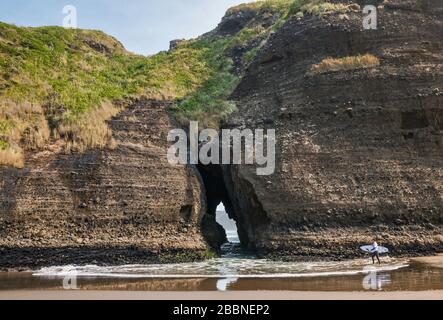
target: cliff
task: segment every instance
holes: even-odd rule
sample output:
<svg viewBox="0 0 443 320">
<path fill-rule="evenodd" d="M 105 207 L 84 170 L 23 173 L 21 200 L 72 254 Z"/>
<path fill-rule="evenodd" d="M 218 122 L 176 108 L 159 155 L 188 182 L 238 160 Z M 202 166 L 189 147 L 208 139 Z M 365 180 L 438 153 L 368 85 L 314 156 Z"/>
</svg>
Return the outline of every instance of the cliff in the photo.
<svg viewBox="0 0 443 320">
<path fill-rule="evenodd" d="M 242 73 L 255 54 L 253 48 L 259 48 L 266 39 L 285 8 L 266 2 L 230 10 L 216 29 L 196 39 L 173 42 L 171 50 L 149 57 L 138 56 L 126 51 L 118 41 L 98 31 L 70 30 L 56 27 L 24 28 L 0 23 L 0 223 L 0 268 L 72 264 L 114 264 L 200 260 L 212 255 L 211 249 L 216 251 L 225 238 L 224 232 L 216 223 L 214 214 L 207 214 L 207 199 L 202 177 L 196 168 L 191 166 L 172 166 L 166 161 L 168 132 L 191 119 L 197 118 L 215 126 L 233 110 L 228 98 Z"/>
<path fill-rule="evenodd" d="M 196 39 L 172 41 L 171 50 L 151 57 L 137 56 L 125 51 L 118 41 L 99 32 L 53 28 L 20 28 L 0 23 L 0 166 L 0 267 L 33 267 L 58 264 L 110 264 L 185 261 L 207 258 L 225 239 L 225 234 L 215 222 L 215 208 L 222 201 L 231 218 L 235 219 L 243 246 L 261 255 L 284 259 L 348 258 L 358 255 L 358 246 L 377 237 L 380 244 L 390 247 L 395 256 L 443 252 L 443 110 L 442 4 L 438 0 L 370 1 L 378 6 L 378 30 L 362 30 L 362 1 L 271 0 L 242 5 L 229 10 L 216 29 Z M 269 176 L 256 176 L 256 167 L 248 165 L 172 166 L 166 161 L 167 131 L 187 124 L 190 119 L 211 127 L 276 129 L 277 141 L 276 173 Z M 43 63 L 30 70 L 29 60 L 46 57 Z M 62 67 L 61 75 L 51 72 L 55 67 Z M 87 89 L 90 82 L 97 83 L 92 92 Z M 27 80 L 36 85 L 27 88 Z"/>
<path fill-rule="evenodd" d="M 252 166 L 225 166 L 224 173 L 237 221 L 242 229 L 241 235 L 243 244 L 264 254 L 292 258 L 299 256 L 347 257 L 354 256 L 360 243 L 367 243 L 375 237 L 395 254 L 412 254 L 443 251 L 443 106 L 442 1 L 390 1 L 378 7 L 378 30 L 362 30 L 362 12 L 354 6 L 340 13 L 296 15 L 287 21 L 271 38 L 250 66 L 234 94 L 239 110 L 230 117 L 227 127 L 275 128 L 277 133 L 277 169 L 275 175 L 259 177 Z"/>
<path fill-rule="evenodd" d="M 199 224 L 205 209 L 199 175 L 192 167 L 170 165 L 165 156 L 167 149 L 167 133 L 174 124 L 166 112 L 167 104 L 153 101 L 139 101 L 132 104 L 109 123 L 118 146 L 113 150 L 92 150 L 82 154 L 66 155 L 58 144 L 51 145 L 27 158 L 27 167 L 23 169 L 4 168 L 0 169 L 2 180 L 0 192 L 0 263 L 1 267 L 33 267 L 43 265 L 85 264 L 92 263 L 108 264 L 179 261 L 186 261 L 204 258 L 207 253 L 207 245 L 200 233 Z"/>
</svg>

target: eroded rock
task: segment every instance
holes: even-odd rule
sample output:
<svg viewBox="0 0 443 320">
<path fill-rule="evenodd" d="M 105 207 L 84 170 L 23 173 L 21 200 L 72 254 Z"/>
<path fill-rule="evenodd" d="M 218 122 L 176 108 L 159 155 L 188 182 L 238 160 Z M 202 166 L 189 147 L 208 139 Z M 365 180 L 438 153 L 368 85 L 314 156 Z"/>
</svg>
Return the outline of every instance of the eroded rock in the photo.
<svg viewBox="0 0 443 320">
<path fill-rule="evenodd" d="M 109 122 L 118 145 L 115 150 L 94 150 L 81 154 L 64 154 L 60 151 L 43 151 L 30 156 L 23 170 L 1 168 L 0 203 L 0 267 L 29 266 L 90 263 L 94 261 L 114 264 L 148 262 L 174 261 L 174 256 L 179 255 L 181 260 L 203 258 L 208 247 L 200 232 L 200 222 L 206 209 L 202 196 L 201 181 L 197 169 L 181 165 L 172 166 L 167 162 L 166 153 L 168 147 L 167 132 L 176 126 L 167 111 L 169 103 L 164 101 L 141 101 L 133 104 Z"/>
<path fill-rule="evenodd" d="M 370 242 L 373 237 L 380 237 L 380 242 L 394 249 L 396 254 L 413 254 L 442 251 L 443 199 L 443 101 L 435 88 L 443 88 L 442 19 L 439 1 L 408 1 L 400 6 L 400 1 L 389 1 L 390 5 L 379 10 L 379 30 L 363 31 L 361 12 L 349 12 L 346 21 L 333 14 L 319 17 L 308 15 L 301 19 L 294 17 L 275 33 L 253 63 L 234 94 L 239 111 L 232 115 L 227 126 L 248 121 L 251 128 L 275 128 L 277 133 L 277 169 L 274 175 L 267 177 L 258 177 L 253 166 L 232 166 L 224 168 L 226 183 L 243 233 L 240 237 L 246 246 L 272 256 L 335 257 L 343 258 L 358 255 L 358 244 Z M 371 53 L 380 59 L 380 67 L 308 75 L 311 67 L 328 57 L 337 58 Z M 382 235 L 373 226 L 387 226 Z M 418 232 L 412 231 L 418 226 L 428 226 Z M 277 119 L 272 123 L 262 121 L 269 118 Z"/>
</svg>

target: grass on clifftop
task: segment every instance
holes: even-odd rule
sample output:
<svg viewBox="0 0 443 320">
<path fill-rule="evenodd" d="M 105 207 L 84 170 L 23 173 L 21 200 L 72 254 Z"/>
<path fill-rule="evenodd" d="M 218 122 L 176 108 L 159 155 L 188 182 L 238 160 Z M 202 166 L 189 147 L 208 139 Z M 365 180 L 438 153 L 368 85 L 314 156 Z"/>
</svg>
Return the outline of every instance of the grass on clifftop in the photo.
<svg viewBox="0 0 443 320">
<path fill-rule="evenodd" d="M 295 0 L 261 0 L 263 1 L 258 1 L 240 4 L 229 9 L 226 14 L 231 15 L 241 11 L 248 10 L 260 11 L 261 10 L 268 10 L 277 12 L 286 12 L 291 7 Z"/>
<path fill-rule="evenodd" d="M 291 14 L 302 11 L 315 13 L 317 6 L 324 7 L 326 2 L 318 0 L 264 0 L 238 6 L 228 10 L 227 15 L 233 15 L 243 10 L 253 10 L 256 16 L 236 34 L 227 36 L 214 34 L 181 43 L 173 50 L 148 57 L 133 54 L 125 50 L 117 40 L 99 31 L 65 29 L 60 27 L 44 27 L 38 28 L 18 27 L 0 22 L 0 164 L 22 167 L 25 150 L 39 149 L 50 141 L 63 140 L 68 151 L 83 151 L 89 148 L 99 148 L 116 146 L 111 133 L 105 121 L 118 113 L 126 100 L 143 96 L 176 100 L 176 116 L 184 125 L 190 120 L 199 120 L 203 126 L 215 127 L 235 109 L 235 105 L 228 99 L 242 76 L 233 70 L 233 51 L 242 53 L 240 59 L 244 65 L 249 64 L 272 32 L 279 28 Z M 263 23 L 272 18 L 273 24 Z"/>
<path fill-rule="evenodd" d="M 289 15 L 296 15 L 300 17 L 304 16 L 304 14 L 309 14 L 317 16 L 322 16 L 330 14 L 343 14 L 349 11 L 354 10 L 360 10 L 360 6 L 357 4 L 333 3 L 329 1 L 323 0 L 295 0 L 290 8 Z"/>
<path fill-rule="evenodd" d="M 303 16 L 305 14 L 310 14 L 320 16 L 335 13 L 344 13 L 350 10 L 360 10 L 360 5 L 353 3 L 348 4 L 344 3 L 336 3 L 326 0 L 265 0 L 242 4 L 241 4 L 228 10 L 229 15 L 244 10 L 272 10 L 281 12 L 287 14 L 283 18 L 288 18 L 289 16 L 298 14 L 299 16 Z"/>
<path fill-rule="evenodd" d="M 221 120 L 225 119 L 236 107 L 233 102 L 229 101 L 229 97 L 240 80 L 239 76 L 232 73 L 232 61 L 229 57 L 228 51 L 235 47 L 244 47 L 258 39 L 262 39 L 263 43 L 252 47 L 244 53 L 242 59 L 245 64 L 252 62 L 259 50 L 270 34 L 279 28 L 289 18 L 293 15 L 301 15 L 308 14 L 320 16 L 328 14 L 341 14 L 353 10 L 360 10 L 359 4 L 337 4 L 324 0 L 264 0 L 239 5 L 228 10 L 226 15 L 230 16 L 246 10 L 257 12 L 257 18 L 250 22 L 234 36 L 221 38 L 202 39 L 189 42 L 187 47 L 205 51 L 205 58 L 212 71 L 211 76 L 205 81 L 201 87 L 184 98 L 178 105 L 177 117 L 183 123 L 192 120 L 196 120 L 206 127 L 217 127 Z M 275 18 L 273 25 L 265 27 L 257 22 L 273 14 Z"/>
<path fill-rule="evenodd" d="M 104 121 L 119 111 L 114 102 L 144 95 L 156 98 L 172 98 L 183 97 L 198 88 L 211 75 L 211 70 L 205 61 L 205 51 L 191 48 L 178 49 L 170 53 L 163 52 L 151 57 L 138 56 L 126 51 L 117 40 L 98 31 L 73 30 L 56 27 L 32 28 L 23 28 L 0 23 L 0 164 L 7 164 L 19 167 L 23 164 L 23 149 L 32 149 L 41 147 L 51 136 L 65 140 L 68 147 L 80 151 L 93 147 L 102 147 L 112 144 L 111 134 Z"/>
<path fill-rule="evenodd" d="M 283 20 L 288 17 L 288 13 L 294 0 L 263 0 L 239 5 L 228 10 L 225 16 L 231 16 L 246 10 L 256 12 L 255 18 L 250 21 L 237 33 L 231 36 L 219 36 L 197 39 L 188 43 L 188 47 L 204 51 L 206 55 L 206 60 L 212 71 L 210 76 L 200 88 L 180 100 L 177 106 L 177 117 L 183 125 L 190 120 L 198 120 L 202 127 L 217 128 L 221 120 L 225 119 L 231 113 L 236 110 L 235 103 L 229 101 L 229 97 L 239 82 L 241 76 L 233 72 L 233 63 L 230 52 L 235 48 L 247 48 L 241 58 L 243 64 L 247 65 L 252 62 L 261 47 L 276 28 L 281 25 Z M 270 17 L 274 17 L 272 26 L 262 23 Z"/>
</svg>

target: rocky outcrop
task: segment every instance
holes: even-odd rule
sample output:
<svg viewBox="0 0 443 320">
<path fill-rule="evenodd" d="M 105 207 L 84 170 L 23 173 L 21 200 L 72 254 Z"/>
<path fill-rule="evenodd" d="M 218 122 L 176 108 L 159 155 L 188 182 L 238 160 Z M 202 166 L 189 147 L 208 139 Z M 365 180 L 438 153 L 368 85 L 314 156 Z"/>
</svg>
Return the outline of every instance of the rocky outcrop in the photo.
<svg viewBox="0 0 443 320">
<path fill-rule="evenodd" d="M 207 247 L 200 230 L 200 222 L 205 211 L 205 202 L 201 187 L 201 179 L 196 169 L 180 165 L 172 166 L 167 162 L 166 153 L 168 147 L 167 132 L 176 126 L 166 110 L 169 106 L 168 102 L 141 101 L 135 102 L 116 117 L 108 122 L 118 146 L 113 150 L 93 150 L 83 154 L 64 154 L 59 146 L 54 145 L 29 157 L 23 170 L 0 168 L 0 267 L 55 265 L 95 263 L 105 263 L 114 264 L 140 262 L 159 262 L 201 259 L 205 255 Z"/>
<path fill-rule="evenodd" d="M 241 240 L 245 246 L 276 257 L 347 257 L 355 255 L 359 244 L 369 242 L 374 236 L 396 254 L 409 254 L 443 251 L 443 21 L 441 1 L 411 1 L 392 1 L 378 8 L 379 20 L 378 30 L 362 30 L 362 11 L 352 11 L 345 14 L 331 14 L 320 17 L 309 14 L 290 18 L 271 38 L 250 67 L 234 94 L 239 111 L 232 116 L 226 127 L 275 128 L 277 135 L 277 170 L 273 176 L 258 177 L 253 166 L 229 166 L 224 168 L 225 179 L 239 227 Z M 380 67 L 308 75 L 311 67 L 328 57 L 338 58 L 368 53 L 380 58 Z"/>
<path fill-rule="evenodd" d="M 355 4 L 349 12 L 319 16 L 308 13 L 293 15 L 274 33 L 267 29 L 277 24 L 283 13 L 269 13 L 265 7 L 257 11 L 247 7 L 230 11 L 215 30 L 201 37 L 217 39 L 234 35 L 245 27 L 267 31 L 233 47 L 227 54 L 234 62 L 232 72 L 243 79 L 232 96 L 239 110 L 231 116 L 225 127 L 277 129 L 277 170 L 272 176 L 257 176 L 255 166 L 171 166 L 166 159 L 168 130 L 177 126 L 168 111 L 169 102 L 145 100 L 134 102 L 109 122 L 117 146 L 112 150 L 91 150 L 81 154 L 65 154 L 62 145 L 56 143 L 27 156 L 25 169 L 0 168 L 0 268 L 93 263 L 111 264 L 180 261 L 205 258 L 208 247 L 217 250 L 226 239 L 225 233 L 215 221 L 215 210 L 222 201 L 230 217 L 236 220 L 240 239 L 244 247 L 275 258 L 346 258 L 358 255 L 358 246 L 378 237 L 381 244 L 390 247 L 395 255 L 443 252 L 443 13 L 441 0 L 369 1 L 356 1 L 361 5 L 368 3 L 379 5 L 378 30 L 362 30 L 362 12 Z M 339 58 L 369 54 L 381 60 L 378 67 L 311 73 L 311 67 L 328 57 Z M 252 65 L 243 57 L 253 49 L 258 52 Z M 95 50 L 106 53 L 107 49 L 90 43 Z M 173 41 L 172 48 L 182 45 L 180 41 Z"/>
</svg>

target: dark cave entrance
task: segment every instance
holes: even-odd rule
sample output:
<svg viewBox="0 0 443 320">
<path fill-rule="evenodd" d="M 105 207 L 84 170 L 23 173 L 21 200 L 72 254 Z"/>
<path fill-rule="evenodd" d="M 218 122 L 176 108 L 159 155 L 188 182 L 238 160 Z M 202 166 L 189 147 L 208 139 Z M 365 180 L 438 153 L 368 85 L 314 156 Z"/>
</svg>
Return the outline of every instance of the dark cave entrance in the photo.
<svg viewBox="0 0 443 320">
<path fill-rule="evenodd" d="M 227 230 L 228 234 L 233 231 L 232 223 L 235 223 L 237 233 L 240 237 L 240 242 L 243 246 L 245 237 L 241 237 L 246 233 L 242 232 L 242 225 L 239 223 L 238 218 L 229 196 L 228 190 L 223 177 L 223 168 L 219 165 L 205 165 L 199 164 L 197 167 L 204 183 L 206 200 L 206 212 L 202 218 L 201 227 L 202 233 L 210 247 L 219 253 L 222 245 L 228 242 Z M 217 209 L 221 203 L 224 208 L 227 216 L 224 217 L 222 212 L 217 213 Z M 225 220 L 228 224 L 224 226 L 218 222 L 222 222 L 219 220 Z M 231 228 L 229 228 L 229 223 L 231 223 Z"/>
</svg>

